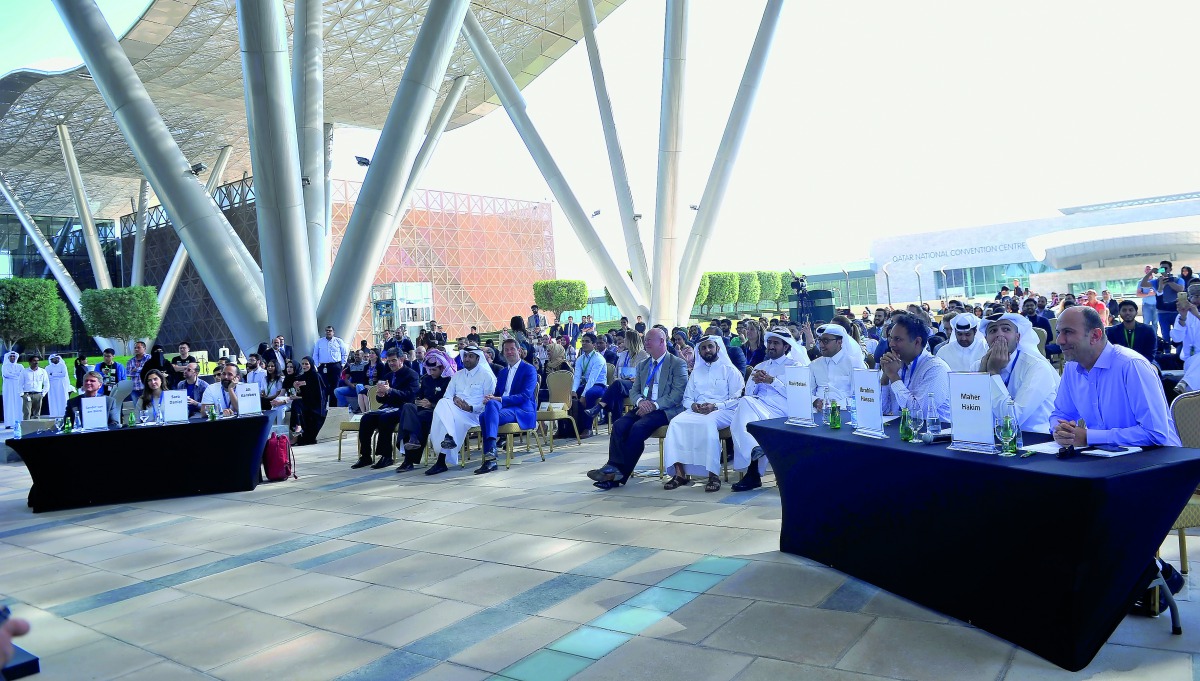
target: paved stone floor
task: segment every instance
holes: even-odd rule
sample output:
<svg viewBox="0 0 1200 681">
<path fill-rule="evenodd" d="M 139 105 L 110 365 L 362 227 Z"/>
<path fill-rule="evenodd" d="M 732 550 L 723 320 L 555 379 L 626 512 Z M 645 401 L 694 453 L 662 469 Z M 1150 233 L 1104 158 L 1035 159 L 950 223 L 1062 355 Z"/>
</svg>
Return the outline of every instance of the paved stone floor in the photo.
<svg viewBox="0 0 1200 681">
<path fill-rule="evenodd" d="M 0 595 L 34 630 L 19 643 L 42 659 L 42 679 L 172 680 L 177 679 L 374 679 L 434 681 L 592 679 L 718 681 L 917 679 L 926 680 L 1141 679 L 1161 681 L 1200 680 L 1200 609 L 1181 593 L 1185 636 L 1172 637 L 1167 621 L 1128 617 L 1088 669 L 1073 675 L 1002 640 L 839 573 L 777 550 L 780 513 L 777 491 L 705 493 L 699 485 L 668 492 L 655 480 L 640 481 L 616 492 L 599 493 L 582 474 L 603 461 L 608 439 L 599 436 L 579 446 L 560 447 L 544 462 L 526 453 L 512 470 L 474 477 L 469 468 L 437 476 L 349 470 L 353 455 L 338 463 L 335 442 L 297 449 L 300 480 L 261 485 L 255 492 L 125 504 L 34 515 L 25 506 L 29 478 L 21 463 L 0 466 Z M 1164 558 L 1177 558 L 1174 538 L 1163 543 Z"/>
</svg>

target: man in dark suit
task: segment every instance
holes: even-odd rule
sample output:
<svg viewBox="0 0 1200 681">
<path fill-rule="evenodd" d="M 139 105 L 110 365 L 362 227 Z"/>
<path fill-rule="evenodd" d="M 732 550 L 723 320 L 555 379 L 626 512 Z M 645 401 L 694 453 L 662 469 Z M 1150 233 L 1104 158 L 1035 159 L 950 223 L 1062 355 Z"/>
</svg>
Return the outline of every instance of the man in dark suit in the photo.
<svg viewBox="0 0 1200 681">
<path fill-rule="evenodd" d="M 572 316 L 568 316 L 567 321 L 562 327 L 562 335 L 567 335 L 569 339 L 569 343 L 573 348 L 580 333 L 580 328 L 579 324 L 575 323 Z"/>
<path fill-rule="evenodd" d="M 359 460 L 351 467 L 356 469 L 370 465 L 375 469 L 387 468 L 393 464 L 393 434 L 400 421 L 402 406 L 414 400 L 420 388 L 420 380 L 415 371 L 405 366 L 404 359 L 398 349 L 393 348 L 387 351 L 387 372 L 378 379 L 376 399 L 382 405 L 380 409 L 364 414 L 359 425 Z M 379 436 L 374 449 L 379 459 L 375 464 L 371 464 L 371 438 L 377 431 Z"/>
<path fill-rule="evenodd" d="M 631 395 L 635 397 L 637 408 L 618 419 L 609 440 L 609 459 L 604 467 L 587 472 L 588 477 L 595 481 L 594 486 L 603 490 L 610 490 L 627 482 L 645 449 L 645 441 L 659 428 L 668 425 L 669 420 L 683 411 L 682 402 L 688 379 L 686 361 L 667 352 L 667 336 L 661 329 L 653 328 L 646 333 L 644 344 L 649 357 L 638 364 Z"/>
<path fill-rule="evenodd" d="M 286 362 L 293 357 L 291 346 L 286 345 L 284 337 L 281 335 L 272 339 L 270 347 L 265 343 L 261 343 L 258 350 L 258 354 L 262 360 L 263 367 L 269 361 L 274 361 L 281 375 L 283 375 Z"/>
<path fill-rule="evenodd" d="M 1157 342 L 1153 329 L 1147 324 L 1137 322 L 1138 304 L 1132 300 L 1124 300 L 1119 303 L 1118 313 L 1120 321 L 1106 329 L 1106 335 L 1109 343 L 1129 348 L 1142 355 L 1154 365 Z"/>
<path fill-rule="evenodd" d="M 507 366 L 497 376 L 495 394 L 484 396 L 483 411 L 479 419 L 484 451 L 482 465 L 474 471 L 477 475 L 497 471 L 496 446 L 499 425 L 515 423 L 522 429 L 533 429 L 536 425 L 537 393 L 537 370 L 530 364 L 521 360 L 519 345 L 515 339 L 510 338 L 503 340 L 502 353 Z"/>
</svg>

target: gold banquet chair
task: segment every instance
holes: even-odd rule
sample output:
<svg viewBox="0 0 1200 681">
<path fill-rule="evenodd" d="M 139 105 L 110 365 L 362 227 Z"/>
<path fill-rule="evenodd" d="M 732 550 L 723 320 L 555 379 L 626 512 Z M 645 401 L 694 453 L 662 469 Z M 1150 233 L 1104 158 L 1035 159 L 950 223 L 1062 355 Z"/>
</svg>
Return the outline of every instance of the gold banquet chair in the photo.
<svg viewBox="0 0 1200 681">
<path fill-rule="evenodd" d="M 506 438 L 505 450 L 506 454 L 505 466 L 506 470 L 511 468 L 514 449 L 514 436 L 522 436 L 525 441 L 526 450 L 531 451 L 529 444 L 530 438 L 536 444 L 542 461 L 545 461 L 545 455 L 538 432 L 539 423 L 533 429 L 522 429 L 517 423 L 499 424 L 497 431 L 498 438 Z M 469 428 L 465 446 L 473 435 L 479 440 L 481 453 L 483 449 L 483 440 L 480 426 Z M 460 467 L 464 466 L 470 455 L 469 447 L 466 447 L 466 457 L 460 457 Z M 540 392 L 541 378 L 539 375 L 535 389 L 535 399 Z"/>
<path fill-rule="evenodd" d="M 344 421 L 339 424 L 338 453 L 338 461 L 342 461 L 342 448 L 344 433 L 351 432 L 357 433 L 360 428 L 361 414 L 356 418 Z M 367 392 L 369 412 L 380 408 L 380 404 L 377 399 L 377 384 L 369 387 Z M 372 453 L 374 450 L 374 440 L 372 443 Z M 374 437 L 378 437 L 377 433 Z"/>
<path fill-rule="evenodd" d="M 1192 391 L 1179 396 L 1171 403 L 1171 409 L 1176 428 L 1183 446 L 1191 448 L 1200 448 L 1200 391 Z M 1194 493 L 1172 528 L 1178 536 L 1181 572 L 1188 575 L 1188 564 L 1185 529 L 1200 526 L 1200 495 Z"/>
<path fill-rule="evenodd" d="M 539 429 L 544 424 L 547 429 L 546 436 L 550 451 L 554 452 L 554 425 L 559 419 L 570 419 L 569 408 L 572 398 L 573 373 L 568 371 L 553 371 L 546 376 L 546 383 L 549 393 L 547 408 L 538 410 L 537 417 Z M 572 425 L 575 430 L 578 445 L 582 445 L 577 425 L 571 418 Z M 562 408 L 553 409 L 549 406 L 556 403 L 563 404 Z"/>
</svg>

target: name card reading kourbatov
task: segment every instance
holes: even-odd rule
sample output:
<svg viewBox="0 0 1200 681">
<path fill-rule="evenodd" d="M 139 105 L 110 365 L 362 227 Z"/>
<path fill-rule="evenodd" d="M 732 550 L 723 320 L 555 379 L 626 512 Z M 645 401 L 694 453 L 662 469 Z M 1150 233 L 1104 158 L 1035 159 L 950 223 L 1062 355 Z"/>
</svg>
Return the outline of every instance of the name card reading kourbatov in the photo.
<svg viewBox="0 0 1200 681">
<path fill-rule="evenodd" d="M 852 372 L 851 381 L 851 387 L 856 399 L 856 411 L 857 425 L 855 433 L 873 437 L 883 437 L 883 421 L 881 387 L 881 371 L 871 369 L 856 369 Z"/>
<path fill-rule="evenodd" d="M 960 446 L 966 448 L 982 445 L 990 449 L 994 443 L 993 429 L 994 425 L 990 398 L 991 382 L 990 378 L 986 373 L 976 372 L 951 372 L 949 376 L 949 383 L 953 446 Z"/>
<path fill-rule="evenodd" d="M 84 397 L 80 400 L 82 413 L 82 427 L 87 430 L 108 428 L 108 416 L 105 396 L 97 396 L 95 397 Z"/>
<path fill-rule="evenodd" d="M 235 390 L 238 401 L 238 415 L 258 414 L 262 411 L 261 406 L 260 393 L 258 383 L 240 383 L 236 385 Z"/>
<path fill-rule="evenodd" d="M 785 369 L 786 391 L 788 419 L 786 423 L 793 425 L 808 426 L 814 426 L 813 416 L 813 384 L 811 368 L 806 366 L 792 366 Z"/>
<path fill-rule="evenodd" d="M 163 393 L 164 398 L 163 405 L 163 416 L 165 421 L 169 423 L 183 422 L 188 420 L 188 411 L 187 394 L 186 390 L 168 390 Z"/>
</svg>

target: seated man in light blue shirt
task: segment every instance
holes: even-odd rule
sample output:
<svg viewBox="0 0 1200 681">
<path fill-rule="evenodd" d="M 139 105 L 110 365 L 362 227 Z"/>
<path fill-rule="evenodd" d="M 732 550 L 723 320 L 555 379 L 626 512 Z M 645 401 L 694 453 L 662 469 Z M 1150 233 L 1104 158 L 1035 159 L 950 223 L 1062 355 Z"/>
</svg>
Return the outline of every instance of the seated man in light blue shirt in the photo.
<svg viewBox="0 0 1200 681">
<path fill-rule="evenodd" d="M 595 406 L 604 394 L 607 384 L 607 363 L 601 354 L 595 350 L 596 334 L 588 332 L 582 335 L 579 354 L 574 366 L 573 394 L 578 398 L 572 406 L 573 413 L 581 438 L 590 437 L 593 418 L 588 416 L 588 410 Z"/>
<path fill-rule="evenodd" d="M 892 325 L 888 333 L 888 351 L 880 357 L 879 364 L 883 374 L 881 378 L 884 414 L 900 414 L 903 408 L 925 410 L 930 393 L 933 395 L 933 407 L 943 421 L 950 421 L 948 374 L 950 370 L 946 363 L 928 351 L 929 329 L 920 318 L 908 313 L 902 313 L 892 318 Z"/>
<path fill-rule="evenodd" d="M 1158 374 L 1146 358 L 1130 349 L 1109 343 L 1099 314 L 1091 308 L 1077 306 L 1068 308 L 1059 317 L 1057 336 L 1066 363 L 1049 421 L 1054 440 L 1061 446 L 1082 447 L 1105 444 L 1140 447 L 1153 445 L 1181 446 Z"/>
</svg>

